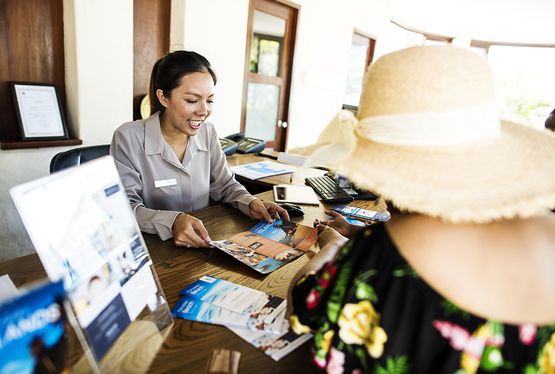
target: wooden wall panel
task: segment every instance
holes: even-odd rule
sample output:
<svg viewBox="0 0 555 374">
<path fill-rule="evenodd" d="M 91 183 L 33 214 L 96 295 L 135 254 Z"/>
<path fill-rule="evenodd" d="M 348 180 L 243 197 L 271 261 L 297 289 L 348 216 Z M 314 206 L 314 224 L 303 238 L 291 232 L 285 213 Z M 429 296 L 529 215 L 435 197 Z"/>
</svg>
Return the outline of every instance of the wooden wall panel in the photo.
<svg viewBox="0 0 555 374">
<path fill-rule="evenodd" d="M 134 81 L 133 104 L 133 113 L 134 119 L 140 118 L 140 102 L 144 96 L 148 92 L 150 76 L 153 64 L 168 52 L 169 48 L 170 18 L 170 1 L 146 0 L 134 0 Z"/>
<path fill-rule="evenodd" d="M 20 133 L 8 81 L 19 81 L 38 82 L 54 84 L 58 89 L 63 108 L 65 110 L 64 46 L 63 27 L 63 0 L 0 0 L 0 139 L 5 140 L 16 140 L 20 138 Z"/>
</svg>

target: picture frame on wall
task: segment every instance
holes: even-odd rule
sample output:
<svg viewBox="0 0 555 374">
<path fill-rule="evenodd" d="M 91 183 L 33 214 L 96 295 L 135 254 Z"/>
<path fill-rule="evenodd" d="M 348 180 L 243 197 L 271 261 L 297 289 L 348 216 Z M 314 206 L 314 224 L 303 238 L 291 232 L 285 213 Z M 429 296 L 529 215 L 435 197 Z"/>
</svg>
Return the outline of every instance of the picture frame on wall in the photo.
<svg viewBox="0 0 555 374">
<path fill-rule="evenodd" d="M 69 137 L 61 105 L 60 98 L 57 88 L 53 84 L 29 82 L 17 82 L 13 81 L 9 82 L 16 111 L 17 118 L 21 133 L 22 140 L 45 140 L 68 139 Z"/>
</svg>

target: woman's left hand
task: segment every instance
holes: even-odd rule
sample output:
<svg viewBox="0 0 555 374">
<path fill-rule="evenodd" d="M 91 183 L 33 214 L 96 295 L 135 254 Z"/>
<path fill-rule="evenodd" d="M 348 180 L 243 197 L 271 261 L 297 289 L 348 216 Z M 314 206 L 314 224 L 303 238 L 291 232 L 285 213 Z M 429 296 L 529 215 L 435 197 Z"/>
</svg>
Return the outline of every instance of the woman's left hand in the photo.
<svg viewBox="0 0 555 374">
<path fill-rule="evenodd" d="M 255 219 L 262 220 L 262 219 L 269 223 L 272 223 L 274 218 L 279 219 L 280 217 L 288 221 L 290 219 L 287 211 L 274 202 L 267 201 L 263 201 L 255 198 L 249 205 L 250 213 L 251 217 Z"/>
</svg>

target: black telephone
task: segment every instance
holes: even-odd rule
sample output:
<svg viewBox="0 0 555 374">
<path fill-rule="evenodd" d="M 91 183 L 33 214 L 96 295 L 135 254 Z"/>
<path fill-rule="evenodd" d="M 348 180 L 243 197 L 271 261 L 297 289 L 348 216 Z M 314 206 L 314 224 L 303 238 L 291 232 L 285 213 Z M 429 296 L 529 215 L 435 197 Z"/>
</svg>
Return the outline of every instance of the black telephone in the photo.
<svg viewBox="0 0 555 374">
<path fill-rule="evenodd" d="M 241 132 L 227 136 L 225 137 L 238 143 L 237 153 L 258 153 L 265 149 L 266 143 L 264 140 L 249 137 L 245 137 L 244 133 Z"/>
<path fill-rule="evenodd" d="M 234 141 L 230 139 L 225 138 L 221 138 L 219 139 L 221 147 L 223 151 L 226 156 L 230 156 L 236 152 L 238 148 L 238 144 Z"/>
<path fill-rule="evenodd" d="M 242 153 L 258 153 L 265 149 L 266 143 L 264 140 L 252 138 L 246 138 L 238 142 L 238 147 L 237 152 Z"/>
</svg>

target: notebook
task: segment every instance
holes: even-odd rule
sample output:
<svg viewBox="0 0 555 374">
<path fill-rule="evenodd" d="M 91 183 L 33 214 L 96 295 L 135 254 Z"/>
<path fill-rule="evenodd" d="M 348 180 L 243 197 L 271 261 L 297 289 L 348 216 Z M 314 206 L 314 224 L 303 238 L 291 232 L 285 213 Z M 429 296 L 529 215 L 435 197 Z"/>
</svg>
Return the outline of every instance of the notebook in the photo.
<svg viewBox="0 0 555 374">
<path fill-rule="evenodd" d="M 312 188 L 308 186 L 300 185 L 290 185 L 284 184 L 282 185 L 276 185 L 273 187 L 274 197 L 275 202 L 280 203 L 289 203 L 309 205 L 319 205 L 319 200 L 316 194 Z"/>
</svg>

